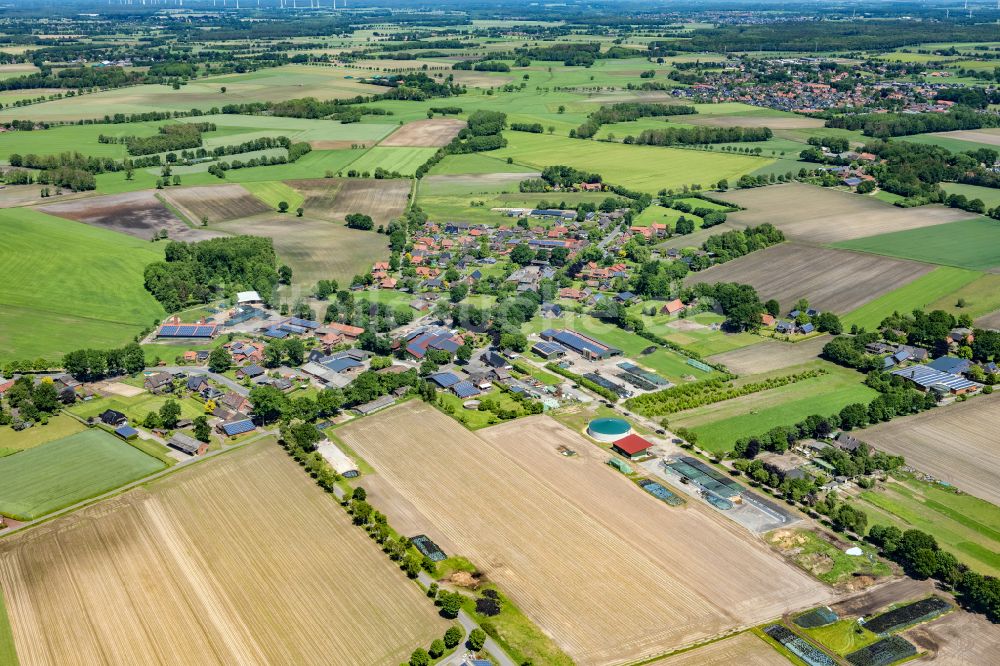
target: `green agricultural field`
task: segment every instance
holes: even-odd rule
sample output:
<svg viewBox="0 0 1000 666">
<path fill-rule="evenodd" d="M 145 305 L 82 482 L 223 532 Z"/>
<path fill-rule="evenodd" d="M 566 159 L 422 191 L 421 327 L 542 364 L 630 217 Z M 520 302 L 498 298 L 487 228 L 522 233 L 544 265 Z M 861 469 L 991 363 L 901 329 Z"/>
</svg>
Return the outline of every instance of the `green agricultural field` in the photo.
<svg viewBox="0 0 1000 666">
<path fill-rule="evenodd" d="M 941 266 L 909 283 L 872 301 L 842 317 L 842 323 L 847 327 L 854 325 L 874 330 L 885 317 L 895 312 L 908 313 L 915 309 L 922 309 L 946 297 L 952 299 L 951 295 L 976 282 L 983 274 L 978 272 L 945 266 Z M 951 300 L 952 307 L 957 301 L 957 296 Z M 993 301 L 1000 300 L 999 294 Z"/>
<path fill-rule="evenodd" d="M 608 196 L 606 193 L 582 192 L 521 193 L 517 192 L 475 195 L 441 195 L 425 194 L 425 188 L 422 184 L 417 196 L 417 203 L 433 221 L 448 221 L 459 220 L 498 226 L 514 226 L 518 220 L 491 209 L 496 208 L 534 208 L 543 203 L 552 206 L 560 207 L 565 203 L 567 207 L 572 208 L 582 202 L 599 203 Z M 555 226 L 554 222 L 532 218 L 532 223 L 541 226 Z"/>
<path fill-rule="evenodd" d="M 684 427 L 694 430 L 698 435 L 698 445 L 706 450 L 722 454 L 731 450 L 736 440 L 745 436 L 764 433 L 774 427 L 792 425 L 812 414 L 831 415 L 851 403 L 868 403 L 878 394 L 863 384 L 864 377 L 853 370 L 839 367 L 824 361 L 816 361 L 804 366 L 783 369 L 782 374 L 789 374 L 820 366 L 827 370 L 827 374 L 777 388 L 681 412 L 668 418 L 671 427 Z"/>
<path fill-rule="evenodd" d="M 398 172 L 404 175 L 413 175 L 419 167 L 437 152 L 437 148 L 427 147 L 383 147 L 379 146 L 367 151 L 356 160 L 345 167 L 362 173 L 365 172 L 374 173 L 375 169 L 380 167 L 388 172 Z"/>
<path fill-rule="evenodd" d="M 243 186 L 258 199 L 276 211 L 279 205 L 283 201 L 288 204 L 288 213 L 293 215 L 297 208 L 301 206 L 305 198 L 300 192 L 281 182 L 273 181 L 257 182 L 247 183 Z"/>
<path fill-rule="evenodd" d="M 211 140 L 211 145 L 224 145 L 228 143 L 237 143 L 261 136 L 286 136 L 294 141 L 346 141 L 372 144 L 383 138 L 397 128 L 398 124 L 387 122 L 355 123 L 345 124 L 331 120 L 250 115 L 218 114 L 179 119 L 180 122 L 189 122 L 193 123 L 210 122 L 217 126 L 219 132 L 207 134 L 205 138 Z M 227 139 L 223 142 L 216 142 L 215 134 L 223 134 Z"/>
<path fill-rule="evenodd" d="M 654 223 L 669 223 L 672 227 L 682 215 L 695 223 L 695 228 L 700 228 L 702 224 L 703 219 L 691 213 L 684 213 L 680 211 L 658 205 L 651 205 L 642 211 L 639 216 L 633 219 L 632 225 L 647 227 Z"/>
<path fill-rule="evenodd" d="M 0 360 L 46 358 L 55 359 L 67 351 L 83 347 L 107 348 L 124 344 L 165 314 L 163 309 L 143 287 L 143 272 L 147 264 L 162 259 L 162 247 L 124 235 L 26 209 L 0 210 L 0 263 L 8 273 L 7 286 L 0 291 Z"/>
<path fill-rule="evenodd" d="M 163 463 L 141 452 L 104 431 L 97 429 L 90 429 L 17 454 L 0 459 L 0 513 L 18 520 L 31 520 L 82 501 L 158 471 L 164 467 Z"/>
<path fill-rule="evenodd" d="M 968 200 L 977 199 L 981 199 L 987 208 L 992 208 L 1000 205 L 1000 190 L 993 188 L 955 183 L 944 183 L 941 188 L 948 194 L 964 195 Z"/>
<path fill-rule="evenodd" d="M 993 576 L 1000 576 L 1000 508 L 968 494 L 959 494 L 952 489 L 904 477 L 898 481 L 879 485 L 877 489 L 863 492 L 861 496 L 862 502 L 856 505 L 869 515 L 869 524 L 895 525 L 904 531 L 915 528 L 931 534 L 936 538 L 941 547 L 955 555 L 959 560 L 980 573 Z"/>
<path fill-rule="evenodd" d="M 77 420 L 67 415 L 59 413 L 49 418 L 48 424 L 42 425 L 37 424 L 33 427 L 19 432 L 14 431 L 10 426 L 0 426 L 0 450 L 11 452 L 33 448 L 64 437 L 83 431 L 87 428 Z"/>
<path fill-rule="evenodd" d="M 973 151 L 984 148 L 987 149 L 996 150 L 998 146 L 985 143 L 977 142 L 960 139 L 949 136 L 931 133 L 929 134 L 921 134 L 897 137 L 897 139 L 919 144 L 939 146 L 954 153 Z"/>
<path fill-rule="evenodd" d="M 973 281 L 927 305 L 925 309 L 932 310 L 938 309 L 950 312 L 954 315 L 966 314 L 975 319 L 996 311 L 1000 310 L 1000 275 L 994 274 L 985 274 Z M 960 300 L 965 302 L 959 307 Z"/>
<path fill-rule="evenodd" d="M 506 161 L 493 156 L 490 152 L 448 155 L 428 171 L 428 175 L 490 174 L 495 173 L 531 173 L 538 171 L 533 168 L 511 163 L 507 165 Z"/>
<path fill-rule="evenodd" d="M 724 178 L 734 183 L 741 176 L 767 165 L 764 159 L 709 151 L 606 143 L 564 138 L 557 136 L 507 132 L 508 147 L 491 152 L 501 158 L 511 157 L 514 162 L 539 169 L 556 164 L 563 164 L 587 171 L 600 173 L 607 182 L 654 194 L 662 188 L 679 188 L 684 185 L 699 184 L 705 187 Z"/>
<path fill-rule="evenodd" d="M 0 590 L 0 663 L 6 664 L 10 666 L 18 666 L 18 659 L 14 644 L 14 640 L 5 605 L 3 592 Z"/>
<path fill-rule="evenodd" d="M 974 219 L 879 235 L 837 243 L 832 246 L 842 248 L 901 258 L 974 270 L 986 270 L 1000 265 L 1000 222 L 982 217 Z"/>
</svg>

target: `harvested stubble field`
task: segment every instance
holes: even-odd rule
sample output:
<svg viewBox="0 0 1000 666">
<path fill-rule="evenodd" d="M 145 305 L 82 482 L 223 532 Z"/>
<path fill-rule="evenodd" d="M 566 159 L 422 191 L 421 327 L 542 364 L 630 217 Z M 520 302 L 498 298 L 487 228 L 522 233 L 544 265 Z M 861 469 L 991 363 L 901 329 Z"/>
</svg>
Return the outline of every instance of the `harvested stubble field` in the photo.
<svg viewBox="0 0 1000 666">
<path fill-rule="evenodd" d="M 712 356 L 707 359 L 714 363 L 721 363 L 738 375 L 754 375 L 806 363 L 819 357 L 823 347 L 830 340 L 829 336 L 822 336 L 794 344 L 773 340 L 765 340 L 760 343 Z"/>
<path fill-rule="evenodd" d="M 746 209 L 729 215 L 729 222 L 738 225 L 754 225 L 767 222 L 782 230 L 789 239 L 820 243 L 830 243 L 886 233 L 936 225 L 969 218 L 969 213 L 960 210 L 931 205 L 906 209 L 892 206 L 875 198 L 801 183 L 791 183 L 760 188 L 731 191 L 719 196 Z"/>
<path fill-rule="evenodd" d="M 915 627 L 904 632 L 903 636 L 918 646 L 921 650 L 929 652 L 932 656 L 924 661 L 932 662 L 936 666 L 968 666 L 972 664 L 986 664 L 995 663 L 996 656 L 1000 650 L 1000 625 L 992 623 L 981 615 L 958 610 L 950 613 L 944 617 L 933 622 Z"/>
<path fill-rule="evenodd" d="M 745 626 L 827 599 L 828 591 L 707 507 L 693 502 L 682 508 L 669 508 L 605 465 L 607 454 L 551 418 L 530 417 L 473 433 L 431 407 L 413 402 L 344 426 L 339 432 L 342 439 L 377 470 L 365 484 L 372 502 L 404 533 L 427 532 L 447 551 L 468 556 L 579 664 L 618 664 L 672 650 L 739 626 Z M 579 453 L 569 460 L 555 449 L 562 444 Z M 753 569 L 752 578 L 738 573 Z"/>
<path fill-rule="evenodd" d="M 379 143 L 380 146 L 405 147 L 439 147 L 447 145 L 466 125 L 465 121 L 453 118 L 437 118 L 406 123 Z"/>
<path fill-rule="evenodd" d="M 801 298 L 806 298 L 812 307 L 842 315 L 856 309 L 878 297 L 908 283 L 933 269 L 931 265 L 859 253 L 786 242 L 693 274 L 686 279 L 688 283 L 738 282 L 754 286 L 763 301 L 774 297 L 786 310 Z"/>
<path fill-rule="evenodd" d="M 334 179 L 310 179 L 304 180 L 287 181 L 287 185 L 291 186 L 303 196 L 302 207 L 307 215 L 321 219 L 343 221 L 345 213 L 337 213 L 336 199 L 341 187 L 342 181 Z"/>
<path fill-rule="evenodd" d="M 4 540 L 0 546 L 0 578 L 21 664 L 332 664 L 343 665 L 400 663 L 414 649 L 440 635 L 446 626 L 420 591 L 280 449 L 270 439 L 185 470 L 118 497 Z"/>
<path fill-rule="evenodd" d="M 219 222 L 261 214 L 271 210 L 242 186 L 233 184 L 218 185 L 169 189 L 164 191 L 163 196 L 193 222 L 198 223 L 205 217 L 210 223 Z"/>
<path fill-rule="evenodd" d="M 750 632 L 743 632 L 733 637 L 711 643 L 703 647 L 653 662 L 654 666 L 729 666 L 733 664 L 744 666 L 788 666 L 789 661 L 780 654 L 763 640 Z"/>
<path fill-rule="evenodd" d="M 859 438 L 877 449 L 904 456 L 908 465 L 954 485 L 961 490 L 1000 506 L 1000 486 L 997 481 L 1000 470 L 1000 449 L 997 445 L 997 433 L 1000 428 L 1000 395 L 978 396 L 968 401 L 901 418 L 869 428 L 860 433 Z"/>
<path fill-rule="evenodd" d="M 311 289 L 319 279 L 335 279 L 349 282 L 353 276 L 370 270 L 372 263 L 388 256 L 387 236 L 374 232 L 351 229 L 340 223 L 319 220 L 287 214 L 282 216 L 275 214 L 213 225 L 216 229 L 237 235 L 246 234 L 271 238 L 279 258 L 293 269 L 293 279 L 295 284 Z"/>
<path fill-rule="evenodd" d="M 128 234 L 144 240 L 150 240 L 162 229 L 166 229 L 170 238 L 176 240 L 195 241 L 213 237 L 218 235 L 207 230 L 193 229 L 179 219 L 158 199 L 154 191 L 144 190 L 134 192 L 81 199 L 39 207 L 43 212 L 98 227 Z"/>
</svg>

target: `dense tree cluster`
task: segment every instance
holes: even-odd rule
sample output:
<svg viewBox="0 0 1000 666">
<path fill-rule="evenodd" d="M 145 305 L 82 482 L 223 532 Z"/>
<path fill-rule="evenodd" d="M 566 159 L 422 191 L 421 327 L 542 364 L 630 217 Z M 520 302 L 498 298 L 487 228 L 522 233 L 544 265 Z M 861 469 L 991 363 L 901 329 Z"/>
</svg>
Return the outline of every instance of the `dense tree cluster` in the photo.
<svg viewBox="0 0 1000 666">
<path fill-rule="evenodd" d="M 624 102 L 603 106 L 590 114 L 585 122 L 570 132 L 570 137 L 587 139 L 594 136 L 602 125 L 636 120 L 645 117 L 662 117 L 678 115 L 688 115 L 697 113 L 696 108 L 690 105 L 674 104 L 663 104 L 628 102 Z"/>
<path fill-rule="evenodd" d="M 94 349 L 81 349 L 68 352 L 64 355 L 62 363 L 64 370 L 80 381 L 93 381 L 125 374 L 133 375 L 143 370 L 145 366 L 145 356 L 141 347 L 136 343 L 130 343 L 121 348 L 104 350 Z"/>
<path fill-rule="evenodd" d="M 165 261 L 152 263 L 146 267 L 144 274 L 146 287 L 167 311 L 176 311 L 189 302 L 207 302 L 221 292 L 231 294 L 241 290 L 256 290 L 267 298 L 279 281 L 276 257 L 271 239 L 251 236 L 237 236 L 213 239 L 192 243 L 170 241 L 165 248 Z"/>
<path fill-rule="evenodd" d="M 689 128 L 681 128 L 669 127 L 662 129 L 648 129 L 643 131 L 636 137 L 628 137 L 624 139 L 625 143 L 633 143 L 643 145 L 665 146 L 678 145 L 700 145 L 716 143 L 749 142 L 766 141 L 772 137 L 771 129 L 764 127 L 757 128 L 751 127 L 719 127 L 697 126 Z"/>
<path fill-rule="evenodd" d="M 756 291 L 752 286 L 738 283 L 717 283 L 713 284 L 699 283 L 694 286 L 694 291 L 703 298 L 712 298 L 727 318 L 725 324 L 730 330 L 749 331 L 757 331 L 761 325 L 761 315 L 766 311 Z"/>
<path fill-rule="evenodd" d="M 891 113 L 882 113 L 847 115 L 836 116 L 825 121 L 827 127 L 855 130 L 861 130 L 864 135 L 880 138 L 946 131 L 978 129 L 986 127 L 997 127 L 1000 123 L 1000 118 L 994 114 L 981 113 L 966 107 L 957 105 L 946 113 L 897 114 Z"/>
</svg>

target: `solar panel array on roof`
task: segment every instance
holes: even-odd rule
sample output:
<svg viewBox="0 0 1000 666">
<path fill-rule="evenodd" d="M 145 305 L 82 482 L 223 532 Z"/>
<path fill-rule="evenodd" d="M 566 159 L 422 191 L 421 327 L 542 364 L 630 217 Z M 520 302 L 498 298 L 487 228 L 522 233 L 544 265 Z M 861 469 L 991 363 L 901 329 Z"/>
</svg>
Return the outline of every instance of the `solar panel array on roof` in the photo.
<svg viewBox="0 0 1000 666">
<path fill-rule="evenodd" d="M 267 337 L 279 339 L 283 339 L 289 336 L 289 332 L 273 327 L 266 330 L 263 334 Z"/>
<path fill-rule="evenodd" d="M 567 352 L 566 348 L 556 342 L 548 341 L 542 341 L 534 344 L 534 351 L 547 358 L 556 355 L 564 354 Z"/>
<path fill-rule="evenodd" d="M 469 381 L 461 381 L 454 385 L 452 389 L 458 397 L 464 399 L 472 397 L 480 393 L 479 389 Z"/>
<path fill-rule="evenodd" d="M 895 370 L 891 374 L 900 376 L 913 382 L 924 388 L 929 388 L 935 386 L 942 386 L 952 391 L 966 391 L 982 386 L 977 383 L 959 376 L 939 371 L 927 365 L 921 365 Z"/>
<path fill-rule="evenodd" d="M 138 431 L 134 428 L 128 425 L 122 425 L 115 430 L 116 434 L 123 438 L 128 439 L 138 435 Z"/>
<path fill-rule="evenodd" d="M 428 380 L 432 381 L 437 384 L 442 388 L 448 388 L 460 382 L 460 378 L 451 372 L 440 372 L 428 376 Z"/>
<path fill-rule="evenodd" d="M 227 436 L 231 437 L 249 432 L 256 429 L 251 419 L 246 419 L 225 424 L 222 427 Z"/>
<path fill-rule="evenodd" d="M 542 337 L 556 342 L 585 356 L 601 358 L 621 353 L 621 352 L 597 340 L 569 331 L 548 329 L 542 333 Z"/>
<path fill-rule="evenodd" d="M 301 326 L 285 322 L 287 323 L 280 324 L 279 328 L 288 332 L 297 334 L 301 334 L 305 333 L 307 329 Z"/>
<path fill-rule="evenodd" d="M 287 321 L 287 323 L 307 329 L 314 330 L 319 328 L 319 323 L 315 321 L 298 318 L 292 318 Z"/>
<path fill-rule="evenodd" d="M 158 337 L 183 338 L 208 338 L 214 336 L 217 328 L 217 324 L 184 324 L 180 325 L 165 325 L 161 327 L 158 333 Z"/>
</svg>

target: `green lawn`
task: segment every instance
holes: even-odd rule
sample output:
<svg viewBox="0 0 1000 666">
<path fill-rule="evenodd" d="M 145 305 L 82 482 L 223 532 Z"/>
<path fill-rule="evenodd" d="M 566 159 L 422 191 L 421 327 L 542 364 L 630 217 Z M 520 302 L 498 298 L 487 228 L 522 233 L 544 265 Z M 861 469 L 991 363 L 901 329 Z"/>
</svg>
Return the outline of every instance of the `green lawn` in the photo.
<svg viewBox="0 0 1000 666">
<path fill-rule="evenodd" d="M 19 432 L 14 431 L 10 426 L 0 426 L 0 450 L 16 451 L 33 448 L 54 440 L 59 439 L 82 431 L 87 428 L 78 421 L 70 416 L 61 413 L 50 417 L 49 422 L 45 425 L 36 424 L 35 426 Z"/>
<path fill-rule="evenodd" d="M 16 653 L 12 631 L 5 606 L 3 591 L 0 589 L 0 664 L 5 664 L 9 666 L 18 666 L 19 661 Z"/>
<path fill-rule="evenodd" d="M 163 246 L 23 208 L 0 210 L 0 261 L 8 275 L 7 286 L 0 291 L 0 360 L 44 357 L 54 359 L 67 351 L 84 347 L 105 348 L 122 345 L 165 314 L 163 309 L 143 287 L 143 271 L 147 264 L 162 259 Z"/>
<path fill-rule="evenodd" d="M 879 297 L 844 316 L 841 322 L 848 328 L 853 325 L 874 330 L 885 317 L 895 312 L 908 313 L 915 309 L 922 309 L 935 302 L 946 297 L 952 301 L 952 306 L 958 300 L 956 295 L 953 299 L 951 295 L 982 278 L 982 273 L 953 267 L 941 266 L 903 286 Z"/>
<path fill-rule="evenodd" d="M 735 182 L 740 176 L 765 166 L 768 162 L 762 159 L 716 152 L 588 141 L 565 138 L 560 136 L 507 132 L 508 147 L 491 152 L 501 158 L 511 157 L 514 162 L 539 169 L 553 164 L 563 164 L 584 170 L 600 173 L 605 181 L 653 194 L 662 188 L 678 188 L 684 185 L 699 184 L 706 187 L 722 178 Z"/>
<path fill-rule="evenodd" d="M 163 463 L 143 453 L 102 430 L 90 429 L 11 456 L 0 458 L 0 513 L 19 520 L 30 520 L 103 493 L 158 471 L 164 467 Z"/>
<path fill-rule="evenodd" d="M 712 324 L 721 324 L 726 318 L 711 312 L 699 313 L 683 320 L 679 319 L 675 316 L 660 314 L 653 316 L 639 314 L 642 309 L 642 305 L 631 308 L 644 322 L 646 329 L 685 349 L 702 356 L 708 356 L 738 349 L 763 342 L 763 338 L 747 332 L 735 333 L 724 332 L 720 328 L 712 329 Z M 688 321 L 700 324 L 705 328 L 681 330 L 671 325 L 682 321 Z"/>
<path fill-rule="evenodd" d="M 1000 575 L 1000 508 L 970 495 L 957 493 L 951 489 L 910 478 L 903 478 L 878 489 L 863 492 L 860 497 L 865 501 L 856 505 L 869 515 L 869 524 L 895 525 L 902 530 L 917 528 L 933 535 L 941 546 L 971 568 L 983 574 L 994 576 Z"/>
<path fill-rule="evenodd" d="M 133 397 L 120 396 L 97 398 L 84 402 L 80 402 L 67 409 L 71 413 L 84 419 L 98 415 L 108 409 L 112 409 L 123 412 L 132 423 L 141 422 L 150 411 L 157 411 L 173 396 L 143 393 Z M 190 398 L 172 398 L 181 406 L 181 419 L 192 419 L 205 413 L 202 403 Z"/>
<path fill-rule="evenodd" d="M 839 655 L 844 655 L 867 646 L 878 640 L 879 636 L 869 631 L 852 619 L 843 619 L 828 625 L 811 629 L 795 628 Z"/>
<path fill-rule="evenodd" d="M 827 374 L 769 390 L 681 412 L 667 418 L 671 427 L 684 427 L 692 429 L 698 434 L 698 446 L 717 453 L 729 452 L 737 439 L 749 435 L 762 434 L 775 426 L 790 426 L 812 414 L 829 415 L 837 412 L 849 403 L 867 403 L 878 394 L 863 384 L 864 377 L 857 372 L 822 361 L 816 361 L 798 368 L 782 370 L 787 374 L 814 367 L 821 367 L 827 370 Z"/>
<path fill-rule="evenodd" d="M 287 203 L 289 213 L 294 215 L 294 211 L 303 204 L 304 197 L 300 192 L 281 182 L 271 181 L 269 182 L 254 182 L 245 184 L 244 188 L 257 198 L 274 210 L 278 209 L 279 203 L 283 201 Z"/>
<path fill-rule="evenodd" d="M 974 219 L 879 235 L 837 243 L 832 246 L 883 255 L 975 270 L 986 270 L 1000 265 L 1000 221 L 980 217 Z"/>
<path fill-rule="evenodd" d="M 463 407 L 464 400 L 459 398 L 449 391 L 439 391 L 438 396 L 441 403 L 453 410 L 451 415 L 472 431 L 500 422 L 493 412 L 487 411 L 470 410 Z M 494 388 L 487 392 L 472 399 L 478 400 L 487 399 L 498 400 L 501 407 L 509 409 L 518 409 L 519 405 L 510 394 L 502 391 L 498 388 Z"/>
</svg>

